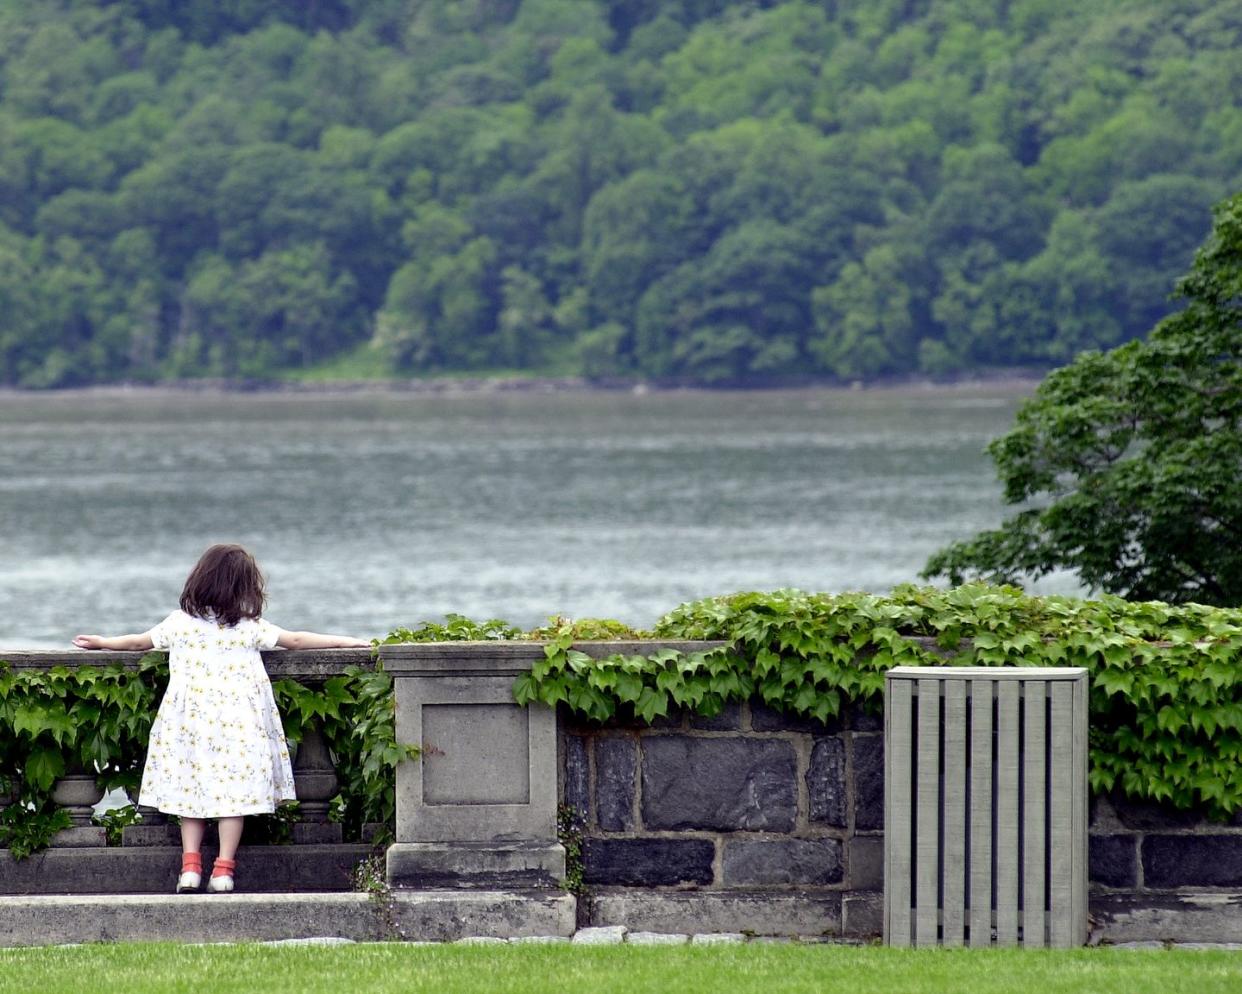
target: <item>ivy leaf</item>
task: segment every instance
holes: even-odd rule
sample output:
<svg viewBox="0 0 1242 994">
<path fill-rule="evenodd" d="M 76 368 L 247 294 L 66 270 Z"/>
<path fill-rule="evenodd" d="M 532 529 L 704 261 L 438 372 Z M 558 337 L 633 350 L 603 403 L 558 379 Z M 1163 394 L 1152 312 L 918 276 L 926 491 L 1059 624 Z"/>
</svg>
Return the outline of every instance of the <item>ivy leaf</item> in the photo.
<svg viewBox="0 0 1242 994">
<path fill-rule="evenodd" d="M 591 656 L 578 650 L 568 649 L 565 654 L 566 665 L 575 672 L 582 672 L 592 667 L 595 663 Z"/>
<path fill-rule="evenodd" d="M 1166 705 L 1157 713 L 1157 726 L 1162 730 L 1176 734 L 1179 730 L 1187 724 L 1187 719 L 1179 707 L 1172 705 Z"/>
<path fill-rule="evenodd" d="M 528 672 L 519 675 L 515 680 L 512 690 L 516 702 L 520 705 L 526 705 L 537 699 L 537 683 L 532 673 Z"/>
<path fill-rule="evenodd" d="M 634 704 L 635 713 L 638 718 L 648 724 L 657 716 L 665 716 L 668 711 L 668 695 L 651 687 L 644 687 Z"/>
<path fill-rule="evenodd" d="M 24 777 L 27 782 L 41 792 L 49 791 L 56 780 L 65 774 L 65 763 L 59 750 L 41 746 L 34 748 L 26 758 L 24 766 Z"/>
</svg>

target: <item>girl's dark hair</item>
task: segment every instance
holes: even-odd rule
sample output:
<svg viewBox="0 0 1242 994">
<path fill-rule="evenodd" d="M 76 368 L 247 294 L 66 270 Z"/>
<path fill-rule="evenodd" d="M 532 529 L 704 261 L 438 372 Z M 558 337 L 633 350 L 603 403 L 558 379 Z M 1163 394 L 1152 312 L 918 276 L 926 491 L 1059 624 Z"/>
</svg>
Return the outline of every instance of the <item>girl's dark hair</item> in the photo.
<svg viewBox="0 0 1242 994">
<path fill-rule="evenodd" d="M 260 617 L 266 601 L 265 582 L 254 558 L 247 550 L 238 545 L 216 544 L 205 551 L 187 578 L 180 599 L 180 606 L 187 614 L 205 619 L 211 616 L 222 625 L 230 628 L 244 618 L 254 619 Z"/>
</svg>

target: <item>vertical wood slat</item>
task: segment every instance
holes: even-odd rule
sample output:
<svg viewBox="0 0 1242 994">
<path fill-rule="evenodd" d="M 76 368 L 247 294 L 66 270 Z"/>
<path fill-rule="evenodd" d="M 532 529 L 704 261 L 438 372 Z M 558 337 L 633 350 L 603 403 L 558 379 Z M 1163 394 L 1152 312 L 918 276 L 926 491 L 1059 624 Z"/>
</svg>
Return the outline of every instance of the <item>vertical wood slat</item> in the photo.
<svg viewBox="0 0 1242 994">
<path fill-rule="evenodd" d="M 996 834 L 995 838 L 997 945 L 1010 947 L 1018 942 L 1018 878 L 1019 842 L 1017 805 L 1019 778 L 1019 724 L 1020 690 L 1017 681 L 1005 680 L 998 684 L 996 784 Z"/>
<path fill-rule="evenodd" d="M 1073 782 L 1072 817 L 1073 834 L 1071 878 L 1074 882 L 1072 944 L 1081 945 L 1087 941 L 1088 931 L 1087 882 L 1088 874 L 1088 781 L 1087 777 L 1088 749 L 1087 731 L 1088 721 L 1087 681 L 1085 677 L 1074 682 L 1073 699 L 1073 755 L 1072 760 Z"/>
<path fill-rule="evenodd" d="M 941 715 L 940 684 L 939 679 L 919 679 L 918 684 L 918 747 L 915 759 L 917 772 L 916 829 L 916 871 L 915 944 L 919 946 L 935 945 L 938 940 L 938 891 L 940 864 L 940 719 Z"/>
<path fill-rule="evenodd" d="M 1045 681 L 1029 681 L 1023 683 L 1024 730 L 1022 748 L 1023 779 L 1022 830 L 1023 837 L 1022 938 L 1023 947 L 1045 947 L 1046 843 L 1046 719 Z"/>
<path fill-rule="evenodd" d="M 973 947 L 991 946 L 992 941 L 992 907 L 993 797 L 992 786 L 993 764 L 993 682 L 985 679 L 972 680 L 971 703 L 971 811 L 969 920 L 970 924 L 969 944 Z"/>
<path fill-rule="evenodd" d="M 942 944 L 951 947 L 962 946 L 964 939 L 966 806 L 966 776 L 967 772 L 966 741 L 966 682 L 962 680 L 946 680 L 944 685 L 944 804 Z"/>
<path fill-rule="evenodd" d="M 908 946 L 911 942 L 910 886 L 911 862 L 910 812 L 914 801 L 911 791 L 912 711 L 912 681 L 906 680 L 886 680 L 885 805 L 885 942 L 895 946 Z"/>
<path fill-rule="evenodd" d="M 1073 687 L 1069 682 L 1057 681 L 1049 684 L 1049 705 L 1051 712 L 1051 777 L 1049 831 L 1048 845 L 1051 853 L 1049 932 L 1051 946 L 1064 949 L 1075 944 L 1073 933 L 1072 821 Z"/>
</svg>

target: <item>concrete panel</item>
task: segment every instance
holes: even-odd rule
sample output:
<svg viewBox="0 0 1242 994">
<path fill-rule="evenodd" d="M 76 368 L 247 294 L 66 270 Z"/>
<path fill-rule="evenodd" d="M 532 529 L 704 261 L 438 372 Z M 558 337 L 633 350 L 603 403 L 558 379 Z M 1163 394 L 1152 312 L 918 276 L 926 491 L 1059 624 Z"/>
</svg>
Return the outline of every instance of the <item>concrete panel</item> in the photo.
<svg viewBox="0 0 1242 994">
<path fill-rule="evenodd" d="M 520 708 L 514 703 L 511 689 L 514 674 L 413 676 L 395 678 L 397 741 L 421 743 L 428 751 L 418 759 L 398 766 L 396 836 L 399 842 L 438 842 L 447 841 L 512 843 L 531 840 L 552 843 L 556 841 L 557 764 L 555 711 L 541 704 Z"/>
<path fill-rule="evenodd" d="M 422 737 L 423 800 L 426 805 L 463 804 L 528 804 L 530 799 L 529 726 L 527 709 L 513 704 L 424 704 L 422 710 Z"/>
<path fill-rule="evenodd" d="M 265 941 L 312 936 L 336 936 L 358 940 L 377 940 L 386 937 L 374 903 L 366 894 L 301 895 L 279 894 L 52 896 L 11 897 L 0 903 L 0 946 L 126 941 L 231 942 L 240 941 Z"/>
</svg>

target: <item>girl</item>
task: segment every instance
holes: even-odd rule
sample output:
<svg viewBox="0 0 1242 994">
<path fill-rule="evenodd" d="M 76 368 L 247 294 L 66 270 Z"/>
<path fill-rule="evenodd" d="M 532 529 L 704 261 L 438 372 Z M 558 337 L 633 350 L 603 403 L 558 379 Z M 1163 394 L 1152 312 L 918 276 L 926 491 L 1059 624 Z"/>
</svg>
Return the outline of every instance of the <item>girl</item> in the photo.
<svg viewBox="0 0 1242 994">
<path fill-rule="evenodd" d="M 207 818 L 218 819 L 219 849 L 207 887 L 208 892 L 232 892 L 236 853 L 246 814 L 273 812 L 279 803 L 296 798 L 286 739 L 259 650 L 280 647 L 294 649 L 371 646 L 369 642 L 345 636 L 285 631 L 260 618 L 266 599 L 263 577 L 252 555 L 238 545 L 213 545 L 202 556 L 186 580 L 178 610 L 147 632 L 108 638 L 82 634 L 72 640 L 80 649 L 141 650 L 169 649 L 169 683 L 153 724 L 139 796 L 143 804 L 180 817 L 183 859 L 176 892 L 196 890 L 201 883 L 202 863 L 200 849 Z"/>
</svg>

